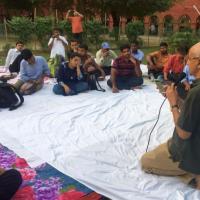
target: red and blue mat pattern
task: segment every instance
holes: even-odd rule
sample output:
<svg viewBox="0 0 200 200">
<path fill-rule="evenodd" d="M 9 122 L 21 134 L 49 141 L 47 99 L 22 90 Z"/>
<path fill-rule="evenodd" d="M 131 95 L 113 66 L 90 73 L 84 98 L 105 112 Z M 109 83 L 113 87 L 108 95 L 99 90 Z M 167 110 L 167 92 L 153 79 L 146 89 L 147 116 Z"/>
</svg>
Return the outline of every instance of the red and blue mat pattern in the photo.
<svg viewBox="0 0 200 200">
<path fill-rule="evenodd" d="M 20 172 L 24 181 L 18 191 L 12 199 L 13 200 L 109 200 L 109 199 L 95 192 L 89 188 L 70 177 L 60 172 L 49 164 L 45 163 L 35 168 L 31 168 L 27 163 L 25 159 L 18 157 L 14 152 L 10 150 L 6 147 L 0 144 L 0 167 L 6 170 L 14 168 Z"/>
</svg>

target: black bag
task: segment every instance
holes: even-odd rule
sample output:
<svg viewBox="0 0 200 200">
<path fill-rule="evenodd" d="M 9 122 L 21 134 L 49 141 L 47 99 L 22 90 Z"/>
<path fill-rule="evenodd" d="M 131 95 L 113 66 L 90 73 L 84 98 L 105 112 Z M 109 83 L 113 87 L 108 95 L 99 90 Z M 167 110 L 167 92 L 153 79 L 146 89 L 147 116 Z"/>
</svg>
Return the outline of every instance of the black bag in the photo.
<svg viewBox="0 0 200 200">
<path fill-rule="evenodd" d="M 10 111 L 13 110 L 17 109 L 20 105 L 21 106 L 24 101 L 24 99 L 23 97 L 13 85 L 9 84 L 6 82 L 0 82 L 0 108 L 9 108 Z"/>
<path fill-rule="evenodd" d="M 15 73 L 19 73 L 20 69 L 20 64 L 23 59 L 22 55 L 20 53 L 15 59 L 11 65 L 9 67 L 9 71 L 12 73 L 17 72 Z"/>
<path fill-rule="evenodd" d="M 89 86 L 89 90 L 95 90 L 103 92 L 105 92 L 105 89 L 102 88 L 98 80 L 98 73 L 97 71 L 93 71 L 93 72 L 88 73 L 87 77 L 87 81 Z"/>
</svg>

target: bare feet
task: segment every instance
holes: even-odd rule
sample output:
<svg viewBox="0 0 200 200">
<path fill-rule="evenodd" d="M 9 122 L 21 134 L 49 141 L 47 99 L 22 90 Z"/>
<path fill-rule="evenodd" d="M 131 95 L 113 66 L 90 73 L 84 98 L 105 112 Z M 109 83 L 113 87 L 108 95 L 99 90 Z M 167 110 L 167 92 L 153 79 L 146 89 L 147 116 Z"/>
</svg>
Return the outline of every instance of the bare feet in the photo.
<svg viewBox="0 0 200 200">
<path fill-rule="evenodd" d="M 200 190 L 200 175 L 198 175 L 195 177 L 196 183 L 196 189 Z"/>
<path fill-rule="evenodd" d="M 142 86 L 134 86 L 136 87 L 131 87 L 131 90 L 140 89 L 142 89 Z"/>
</svg>

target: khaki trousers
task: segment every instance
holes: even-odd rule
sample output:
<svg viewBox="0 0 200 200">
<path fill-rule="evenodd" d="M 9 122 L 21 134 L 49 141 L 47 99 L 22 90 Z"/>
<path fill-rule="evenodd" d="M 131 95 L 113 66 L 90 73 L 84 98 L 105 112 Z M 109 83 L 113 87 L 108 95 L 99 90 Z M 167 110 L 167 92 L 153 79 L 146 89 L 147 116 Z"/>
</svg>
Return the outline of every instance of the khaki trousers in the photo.
<svg viewBox="0 0 200 200">
<path fill-rule="evenodd" d="M 179 163 L 180 162 L 173 162 L 173 161 L 170 157 L 170 152 L 169 154 L 167 142 L 160 145 L 155 149 L 151 151 L 144 154 L 141 159 L 141 166 L 143 170 L 147 173 L 158 174 L 156 175 L 173 176 L 178 176 L 183 182 L 188 183 L 194 178 L 194 175 L 190 174 L 187 172 L 183 170 L 178 167 Z"/>
<path fill-rule="evenodd" d="M 16 80 L 18 81 L 14 84 L 15 88 L 16 88 L 24 95 L 28 95 L 32 94 L 37 91 L 41 89 L 43 86 L 44 83 L 42 78 L 41 80 L 39 80 L 35 83 L 31 84 L 31 86 L 30 87 L 26 87 L 28 86 L 27 83 L 29 82 L 24 82 L 21 80 Z"/>
</svg>

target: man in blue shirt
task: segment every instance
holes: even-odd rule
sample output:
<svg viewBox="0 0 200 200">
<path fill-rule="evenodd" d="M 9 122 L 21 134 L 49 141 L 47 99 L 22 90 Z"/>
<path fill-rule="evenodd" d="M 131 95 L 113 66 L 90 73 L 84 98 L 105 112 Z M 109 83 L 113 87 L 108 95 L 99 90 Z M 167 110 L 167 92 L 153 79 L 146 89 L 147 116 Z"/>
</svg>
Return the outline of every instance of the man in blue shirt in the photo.
<svg viewBox="0 0 200 200">
<path fill-rule="evenodd" d="M 50 73 L 47 62 L 46 61 L 43 57 L 39 56 L 34 56 L 30 50 L 28 49 L 24 49 L 21 53 L 23 59 L 21 62 L 20 67 L 19 78 L 17 82 L 15 83 L 15 87 L 20 90 L 20 92 L 24 95 L 28 95 L 33 93 L 39 90 L 43 87 L 43 80 L 44 76 L 50 76 Z"/>
<path fill-rule="evenodd" d="M 139 45 L 138 41 L 136 41 L 132 43 L 131 46 L 131 52 L 132 56 L 136 59 L 141 63 L 143 59 L 144 55 L 144 53 L 139 49 Z"/>
</svg>

